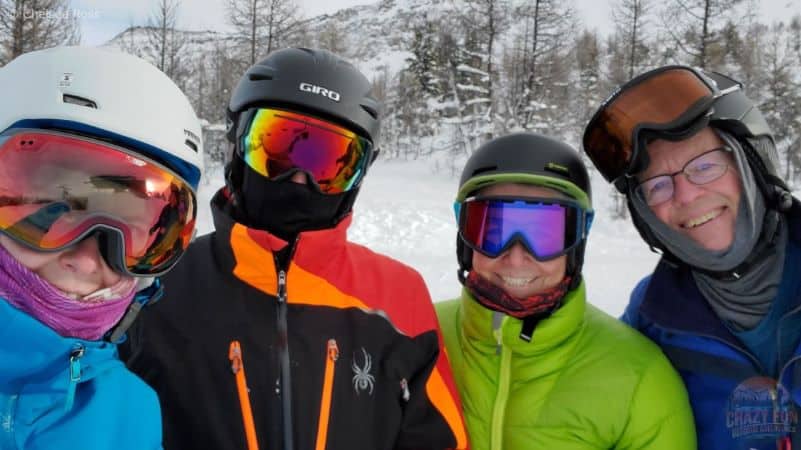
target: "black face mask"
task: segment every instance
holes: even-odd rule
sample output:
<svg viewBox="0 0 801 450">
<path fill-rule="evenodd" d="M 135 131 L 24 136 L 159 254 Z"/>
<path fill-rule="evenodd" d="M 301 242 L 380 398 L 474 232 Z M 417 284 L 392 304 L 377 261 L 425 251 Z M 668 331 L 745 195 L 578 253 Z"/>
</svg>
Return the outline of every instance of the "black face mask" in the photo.
<svg viewBox="0 0 801 450">
<path fill-rule="evenodd" d="M 322 194 L 313 184 L 298 184 L 286 178 L 277 181 L 269 179 L 255 172 L 246 165 L 242 163 L 241 176 L 241 183 L 236 183 L 235 176 L 232 180 L 235 187 L 237 219 L 250 227 L 267 231 L 290 242 L 299 232 L 331 228 L 337 225 L 350 210 L 357 191 L 354 190 L 337 194 Z"/>
</svg>

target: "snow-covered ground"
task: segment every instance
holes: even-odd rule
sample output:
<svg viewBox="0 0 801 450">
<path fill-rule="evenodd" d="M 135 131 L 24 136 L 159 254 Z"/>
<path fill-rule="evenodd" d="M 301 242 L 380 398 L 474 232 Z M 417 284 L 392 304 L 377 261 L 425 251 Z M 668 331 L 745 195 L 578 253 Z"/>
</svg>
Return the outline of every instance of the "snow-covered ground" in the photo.
<svg viewBox="0 0 801 450">
<path fill-rule="evenodd" d="M 432 171 L 430 161 L 379 161 L 370 170 L 354 209 L 354 221 L 349 231 L 352 240 L 411 265 L 424 276 L 434 301 L 455 297 L 460 292 L 460 285 L 456 277 L 455 237 L 456 229 L 452 205 L 456 190 L 458 177 Z M 626 304 L 630 290 L 639 279 L 652 270 L 658 257 L 649 251 L 629 221 L 610 220 L 610 188 L 599 179 L 593 183 L 593 197 L 596 210 L 596 217 L 590 234 L 584 271 L 588 290 L 589 301 L 614 316 L 619 316 Z M 199 234 L 205 234 L 213 229 L 208 202 L 213 194 L 223 183 L 222 173 L 218 170 L 208 174 L 200 189 Z"/>
</svg>

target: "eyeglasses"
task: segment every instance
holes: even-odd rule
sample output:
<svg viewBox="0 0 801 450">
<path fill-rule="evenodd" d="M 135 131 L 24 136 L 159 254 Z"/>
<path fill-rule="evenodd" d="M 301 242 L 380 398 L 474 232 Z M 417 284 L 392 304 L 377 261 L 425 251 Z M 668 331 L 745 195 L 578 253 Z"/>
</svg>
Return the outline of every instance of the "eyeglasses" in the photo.
<svg viewBox="0 0 801 450">
<path fill-rule="evenodd" d="M 471 197 L 455 205 L 459 224 L 459 234 L 467 246 L 490 258 L 496 258 L 509 249 L 515 242 L 519 242 L 537 259 L 543 261 L 553 259 L 567 253 L 585 238 L 592 220 L 592 212 L 587 212 L 574 202 L 551 198 Z"/>
<path fill-rule="evenodd" d="M 688 181 L 696 185 L 703 185 L 714 181 L 720 178 L 726 173 L 729 166 L 729 156 L 731 149 L 727 147 L 720 147 L 708 151 L 688 161 L 681 170 L 672 173 L 655 176 L 641 182 L 634 188 L 634 193 L 649 206 L 655 206 L 670 200 L 673 196 L 675 188 L 674 177 L 680 174 L 684 175 Z"/>
<path fill-rule="evenodd" d="M 589 123 L 583 137 L 584 150 L 607 181 L 612 182 L 631 171 L 640 151 L 638 133 L 644 129 L 659 131 L 681 129 L 709 112 L 715 100 L 725 94 L 741 88 L 738 82 L 724 91 L 719 90 L 714 82 L 695 69 L 683 66 L 668 66 L 642 74 L 624 85 L 602 104 Z"/>
<path fill-rule="evenodd" d="M 275 178 L 301 170 L 309 173 L 321 192 L 332 194 L 344 192 L 358 186 L 372 158 L 373 146 L 370 141 L 343 127 L 312 116 L 270 108 L 255 109 L 247 129 L 240 139 L 243 159 L 254 171 L 268 178 Z"/>
<path fill-rule="evenodd" d="M 135 276 L 157 276 L 169 270 L 178 260 L 190 243 L 194 230 L 196 211 L 196 200 L 191 186 L 168 168 L 133 151 L 104 142 L 59 132 L 39 130 L 14 130 L 0 136 L 0 231 L 19 242 L 40 251 L 59 251 L 73 245 L 92 233 L 99 232 L 106 238 L 102 250 L 106 259 L 115 270 Z"/>
</svg>

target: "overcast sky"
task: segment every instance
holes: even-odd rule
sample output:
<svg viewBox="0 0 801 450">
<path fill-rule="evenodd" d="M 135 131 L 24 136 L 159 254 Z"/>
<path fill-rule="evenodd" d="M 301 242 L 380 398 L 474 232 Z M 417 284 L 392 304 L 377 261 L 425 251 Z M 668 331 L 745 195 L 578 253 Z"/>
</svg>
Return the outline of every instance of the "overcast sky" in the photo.
<svg viewBox="0 0 801 450">
<path fill-rule="evenodd" d="M 143 25 L 154 8 L 157 0 L 72 0 L 72 7 L 82 19 L 83 43 L 89 45 L 101 45 L 132 24 Z M 179 28 L 199 30 L 205 29 L 216 30 L 225 30 L 227 26 L 225 8 L 226 0 L 182 0 L 179 16 Z M 611 28 L 610 9 L 611 0 L 574 0 L 576 6 L 584 23 L 605 33 Z M 306 17 L 310 17 L 325 13 L 330 13 L 350 6 L 373 3 L 369 0 L 298 0 Z M 801 0 L 762 0 L 760 14 L 768 21 L 778 20 L 790 17 L 794 14 L 801 14 Z"/>
</svg>

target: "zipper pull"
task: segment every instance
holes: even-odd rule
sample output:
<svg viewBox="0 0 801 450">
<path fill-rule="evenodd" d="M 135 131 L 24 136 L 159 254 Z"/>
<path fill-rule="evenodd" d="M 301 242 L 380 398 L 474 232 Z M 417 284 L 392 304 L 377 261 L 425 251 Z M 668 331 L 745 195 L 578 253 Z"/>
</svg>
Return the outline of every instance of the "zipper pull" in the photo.
<svg viewBox="0 0 801 450">
<path fill-rule="evenodd" d="M 70 381 L 68 386 L 66 402 L 65 403 L 65 412 L 69 412 L 73 407 L 78 383 L 80 382 L 82 375 L 82 370 L 80 360 L 85 355 L 85 347 L 80 344 L 76 344 L 70 352 L 69 363 L 69 371 Z"/>
<path fill-rule="evenodd" d="M 241 346 L 239 342 L 235 340 L 229 344 L 229 358 L 231 362 L 231 371 L 235 374 L 237 390 L 239 398 L 248 450 L 258 450 L 258 441 L 256 436 L 255 425 L 253 418 L 253 414 L 249 396 L 250 391 L 247 384 L 243 362 Z"/>
<path fill-rule="evenodd" d="M 493 335 L 496 340 L 496 355 L 501 355 L 502 351 L 503 343 L 503 331 L 502 326 L 503 324 L 504 314 L 499 312 L 493 312 L 492 323 L 492 328 Z"/>
<path fill-rule="evenodd" d="M 233 374 L 236 374 L 241 371 L 243 366 L 242 359 L 241 347 L 239 341 L 231 341 L 229 348 L 229 359 L 231 362 L 231 369 Z"/>
<path fill-rule="evenodd" d="M 400 386 L 402 391 L 402 399 L 406 402 L 408 402 L 410 398 L 410 392 L 408 386 L 408 382 L 406 378 L 402 378 L 400 382 Z"/>
<path fill-rule="evenodd" d="M 286 289 L 286 273 L 284 270 L 280 270 L 278 274 L 278 285 L 277 290 L 278 299 L 279 303 L 286 303 L 287 298 Z"/>
<path fill-rule="evenodd" d="M 335 339 L 329 339 L 327 345 L 327 351 L 329 359 L 333 362 L 337 361 L 339 357 L 339 353 L 338 346 Z"/>
</svg>

